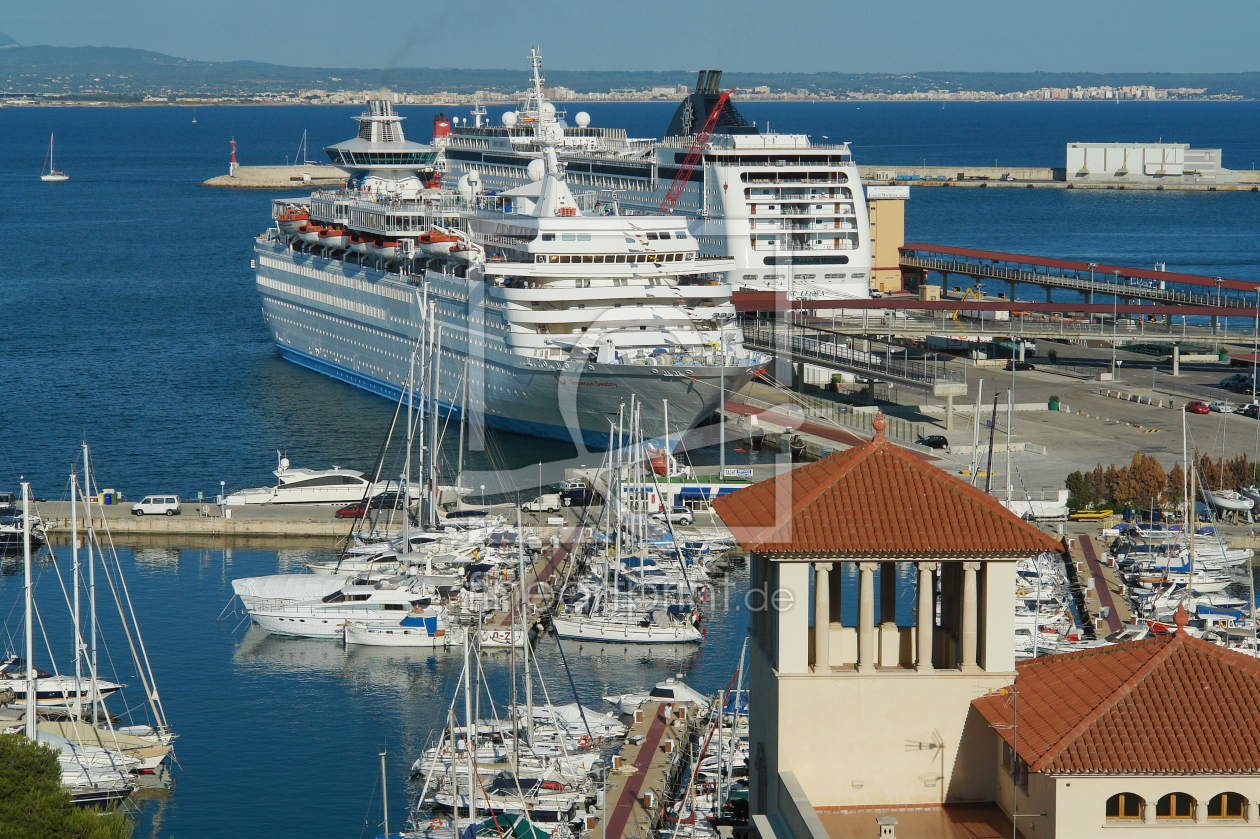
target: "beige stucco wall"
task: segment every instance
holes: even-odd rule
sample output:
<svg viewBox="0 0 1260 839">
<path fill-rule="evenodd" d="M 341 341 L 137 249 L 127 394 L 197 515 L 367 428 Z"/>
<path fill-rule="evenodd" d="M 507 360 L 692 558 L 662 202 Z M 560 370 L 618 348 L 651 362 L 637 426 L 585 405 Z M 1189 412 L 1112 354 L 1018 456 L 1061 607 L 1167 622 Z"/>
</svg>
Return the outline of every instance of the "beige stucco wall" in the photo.
<svg viewBox="0 0 1260 839">
<path fill-rule="evenodd" d="M 1188 793 L 1204 806 L 1218 793 L 1237 792 L 1252 802 L 1260 801 L 1260 776 L 1085 777 L 1081 776 L 1053 776 L 1031 773 L 1027 793 L 1021 790 L 1018 795 L 1019 823 L 1021 831 L 1026 837 L 1104 837 L 1108 839 L 1147 835 L 1154 829 L 1162 839 L 1239 835 L 1260 835 L 1260 821 L 1206 820 L 1194 822 L 1152 819 L 1158 798 L 1172 792 Z M 1105 816 L 1106 801 L 1120 791 L 1142 796 L 1151 810 L 1152 822 L 1107 821 Z M 995 774 L 996 801 L 1009 816 L 1012 810 L 1011 779 L 1007 769 L 999 765 Z M 990 734 L 997 748 L 995 763 L 1000 764 L 1000 742 L 996 734 Z M 1249 811 L 1256 817 L 1255 805 Z"/>
<path fill-rule="evenodd" d="M 1014 674 L 962 674 L 955 671 L 920 674 L 908 671 L 850 674 L 781 676 L 775 701 L 779 732 L 753 733 L 767 739 L 767 757 L 777 749 L 776 771 L 792 770 L 815 807 L 873 804 L 908 804 L 992 800 L 994 762 L 991 757 L 991 731 L 978 715 L 969 713 L 971 700 L 980 693 L 1009 684 Z"/>
<path fill-rule="evenodd" d="M 904 199 L 871 199 L 867 201 L 872 253 L 872 269 L 870 277 L 870 286 L 885 292 L 900 292 L 903 288 L 899 249 L 905 244 L 904 227 Z"/>
</svg>

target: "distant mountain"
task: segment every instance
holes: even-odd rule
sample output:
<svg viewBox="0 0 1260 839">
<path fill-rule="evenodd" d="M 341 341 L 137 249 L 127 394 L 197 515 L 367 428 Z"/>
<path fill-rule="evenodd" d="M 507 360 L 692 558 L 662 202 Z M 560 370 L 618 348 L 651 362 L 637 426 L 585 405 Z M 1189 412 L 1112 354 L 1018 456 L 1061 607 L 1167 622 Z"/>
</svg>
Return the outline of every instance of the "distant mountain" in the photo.
<svg viewBox="0 0 1260 839">
<path fill-rule="evenodd" d="M 4 32 L 0 32 L 0 48 L 5 48 L 20 47 L 20 45 Z"/>
<path fill-rule="evenodd" d="M 386 86 L 402 93 L 429 94 L 445 91 L 467 95 L 482 89 L 506 94 L 527 87 L 528 71 L 525 55 L 514 69 L 452 69 L 430 68 L 386 69 L 289 67 L 252 61 L 201 62 L 138 49 L 99 47 L 18 46 L 6 34 L 0 36 L 0 92 L 134 98 L 150 95 L 237 96 L 266 93 L 293 94 L 301 90 L 374 90 Z M 765 86 L 773 91 L 842 93 L 850 91 L 896 94 L 941 90 L 983 90 L 1001 94 L 1049 87 L 1149 85 L 1159 88 L 1205 89 L 1206 94 L 1260 98 L 1260 73 L 1208 74 L 1138 73 L 1005 73 L 927 72 L 908 74 L 781 73 L 726 72 L 723 86 L 746 88 Z M 695 71 L 549 71 L 547 85 L 567 87 L 580 93 L 694 85 Z"/>
</svg>

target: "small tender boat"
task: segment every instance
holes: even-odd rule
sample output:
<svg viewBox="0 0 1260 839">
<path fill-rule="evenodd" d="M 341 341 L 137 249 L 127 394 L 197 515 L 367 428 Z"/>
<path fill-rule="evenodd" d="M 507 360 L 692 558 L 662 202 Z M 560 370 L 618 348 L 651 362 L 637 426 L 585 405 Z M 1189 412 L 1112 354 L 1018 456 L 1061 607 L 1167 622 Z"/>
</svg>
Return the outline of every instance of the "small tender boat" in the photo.
<svg viewBox="0 0 1260 839">
<path fill-rule="evenodd" d="M 446 648 L 463 646 L 466 635 L 463 627 L 451 627 L 444 610 L 436 614 L 431 610 L 421 608 L 413 610 L 396 625 L 350 621 L 346 623 L 344 631 L 345 644 L 353 645 L 422 648 Z"/>
<path fill-rule="evenodd" d="M 325 247 L 337 249 L 344 249 L 350 244 L 350 233 L 345 227 L 329 227 L 322 230 L 319 235 L 319 243 Z"/>
<path fill-rule="evenodd" d="M 306 224 L 309 220 L 309 212 L 303 208 L 291 206 L 277 216 L 277 222 L 280 232 L 291 235 L 295 235 L 301 225 Z"/>
<path fill-rule="evenodd" d="M 1214 506 L 1229 510 L 1240 511 L 1248 511 L 1254 508 L 1255 502 L 1250 498 L 1245 497 L 1236 491 L 1224 490 L 1215 491 L 1204 490 L 1204 494 Z"/>
<path fill-rule="evenodd" d="M 471 262 L 477 259 L 482 250 L 478 246 L 464 243 L 460 243 L 451 247 L 450 252 L 450 258 L 457 259 L 467 262 Z"/>
<path fill-rule="evenodd" d="M 301 240 L 311 244 L 318 244 L 320 241 L 320 235 L 324 230 L 323 226 L 307 223 L 300 225 L 297 229 L 297 235 Z"/>
<path fill-rule="evenodd" d="M 92 700 L 92 685 L 90 679 L 79 680 L 72 676 L 54 675 L 36 667 L 35 672 L 36 677 L 35 686 L 37 707 L 66 708 L 81 703 L 90 704 Z M 0 664 L 0 686 L 6 686 L 13 690 L 15 697 L 14 704 L 25 706 L 27 702 L 27 668 L 24 660 L 12 654 Z M 124 685 L 98 679 L 96 683 L 97 696 L 103 698 L 121 689 Z"/>
<path fill-rule="evenodd" d="M 349 248 L 354 252 L 365 255 L 370 255 L 373 251 L 374 241 L 372 237 L 357 233 L 352 233 L 350 237 Z"/>
</svg>

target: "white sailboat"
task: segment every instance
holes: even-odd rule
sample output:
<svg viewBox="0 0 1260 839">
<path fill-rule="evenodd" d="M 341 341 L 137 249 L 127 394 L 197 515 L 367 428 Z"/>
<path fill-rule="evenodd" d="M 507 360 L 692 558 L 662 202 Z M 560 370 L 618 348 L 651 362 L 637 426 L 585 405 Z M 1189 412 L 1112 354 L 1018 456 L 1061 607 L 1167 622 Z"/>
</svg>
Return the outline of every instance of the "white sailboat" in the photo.
<svg viewBox="0 0 1260 839">
<path fill-rule="evenodd" d="M 46 171 L 42 169 L 41 180 L 47 182 L 56 182 L 69 180 L 69 176 L 63 172 L 55 169 L 54 156 L 54 136 L 50 133 L 50 144 L 48 154 L 45 163 L 45 167 Z"/>
</svg>

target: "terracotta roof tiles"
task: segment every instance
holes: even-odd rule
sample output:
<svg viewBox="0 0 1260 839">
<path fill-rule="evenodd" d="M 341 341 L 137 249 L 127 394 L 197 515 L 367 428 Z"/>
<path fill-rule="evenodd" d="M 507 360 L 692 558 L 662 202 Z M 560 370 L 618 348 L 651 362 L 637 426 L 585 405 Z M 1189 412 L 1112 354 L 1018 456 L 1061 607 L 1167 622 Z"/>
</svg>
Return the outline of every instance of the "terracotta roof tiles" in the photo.
<svg viewBox="0 0 1260 839">
<path fill-rule="evenodd" d="M 1260 661 L 1179 632 L 1142 640 L 1032 660 L 1018 664 L 1015 685 L 1018 704 L 1018 754 L 1032 770 L 1050 773 L 1119 774 L 1260 773 Z M 1009 694 L 980 697 L 972 704 L 1010 745 L 1015 746 L 1015 697 Z"/>
<path fill-rule="evenodd" d="M 878 432 L 874 440 L 724 496 L 712 505 L 744 549 L 770 555 L 823 557 L 969 558 L 1027 556 L 1063 549 L 1058 541 L 1006 510 L 995 498 L 890 442 Z M 877 418 L 876 427 L 882 431 L 882 416 Z"/>
</svg>

